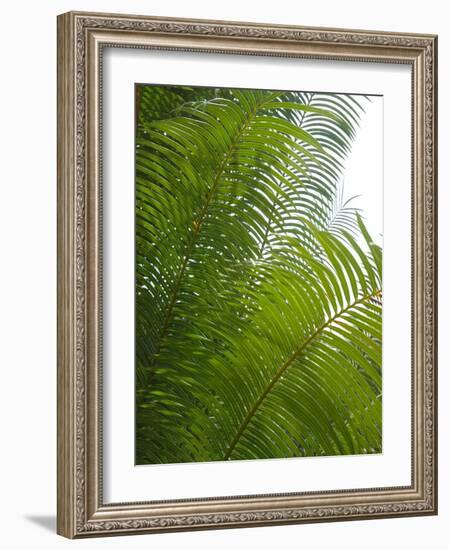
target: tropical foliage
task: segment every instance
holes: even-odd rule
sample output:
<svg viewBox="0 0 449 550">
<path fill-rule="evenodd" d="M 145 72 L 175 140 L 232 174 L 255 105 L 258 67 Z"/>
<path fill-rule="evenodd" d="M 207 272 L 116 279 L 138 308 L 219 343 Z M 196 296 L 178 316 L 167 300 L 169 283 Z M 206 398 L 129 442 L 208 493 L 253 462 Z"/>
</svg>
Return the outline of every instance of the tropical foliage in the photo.
<svg viewBox="0 0 449 550">
<path fill-rule="evenodd" d="M 136 89 L 136 460 L 140 464 L 372 453 L 381 451 L 381 288 L 381 248 L 373 242 L 358 211 L 342 203 L 342 170 L 356 133 L 365 98 L 334 94 L 138 85 Z"/>
</svg>

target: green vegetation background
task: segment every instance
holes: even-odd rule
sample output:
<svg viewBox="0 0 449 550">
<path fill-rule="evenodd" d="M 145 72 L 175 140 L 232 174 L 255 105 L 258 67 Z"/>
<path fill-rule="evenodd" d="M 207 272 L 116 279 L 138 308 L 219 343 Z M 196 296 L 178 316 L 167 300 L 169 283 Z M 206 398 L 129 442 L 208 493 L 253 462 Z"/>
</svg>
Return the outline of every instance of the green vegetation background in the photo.
<svg viewBox="0 0 449 550">
<path fill-rule="evenodd" d="M 381 250 L 366 230 L 361 214 L 342 201 L 342 172 L 367 98 L 334 94 L 137 85 L 136 94 L 136 464 L 376 453 L 380 452 L 382 427 L 381 370 L 382 331 Z"/>
</svg>

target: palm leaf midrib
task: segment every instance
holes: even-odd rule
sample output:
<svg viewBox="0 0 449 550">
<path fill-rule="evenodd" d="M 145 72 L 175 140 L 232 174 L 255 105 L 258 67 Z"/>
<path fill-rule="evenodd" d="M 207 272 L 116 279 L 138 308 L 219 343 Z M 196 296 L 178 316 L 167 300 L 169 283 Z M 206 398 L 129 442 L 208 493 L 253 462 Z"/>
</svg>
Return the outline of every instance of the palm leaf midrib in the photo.
<svg viewBox="0 0 449 550">
<path fill-rule="evenodd" d="M 293 364 L 309 345 L 321 335 L 325 329 L 340 317 L 353 308 L 368 300 L 380 297 L 381 293 L 381 289 L 376 289 L 374 292 L 364 295 L 337 312 L 330 318 L 318 327 L 312 333 L 284 362 L 266 386 L 264 390 L 246 415 L 229 446 L 224 454 L 224 460 L 229 460 L 236 446 L 246 429 L 251 420 L 259 409 L 261 405 L 270 393 L 276 384 L 289 367 Z"/>
<path fill-rule="evenodd" d="M 219 166 L 216 175 L 206 196 L 205 202 L 200 212 L 199 216 L 192 220 L 193 230 L 188 241 L 186 251 L 180 266 L 178 272 L 170 301 L 169 301 L 159 337 L 157 346 L 153 357 L 157 358 L 161 348 L 162 343 L 167 334 L 170 324 L 176 302 L 181 286 L 183 278 L 194 248 L 201 230 L 202 225 L 207 216 L 208 212 L 225 169 L 237 148 L 241 138 L 256 116 L 258 112 L 265 104 L 270 102 L 282 94 L 279 92 L 271 94 L 258 103 L 254 109 L 249 114 L 245 122 L 240 129 L 232 142 L 228 151 Z"/>
</svg>

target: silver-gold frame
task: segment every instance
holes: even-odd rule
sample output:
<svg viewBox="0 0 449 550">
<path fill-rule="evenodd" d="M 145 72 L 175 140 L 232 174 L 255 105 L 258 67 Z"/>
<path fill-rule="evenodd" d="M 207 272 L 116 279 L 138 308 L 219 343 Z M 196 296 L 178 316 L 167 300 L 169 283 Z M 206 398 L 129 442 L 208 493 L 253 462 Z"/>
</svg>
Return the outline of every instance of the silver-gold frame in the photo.
<svg viewBox="0 0 449 550">
<path fill-rule="evenodd" d="M 212 528 L 221 528 L 437 514 L 437 417 L 436 413 L 437 293 L 436 176 L 437 36 L 428 35 L 363 31 L 105 14 L 69 12 L 58 17 L 58 513 L 57 532 L 69 538 Z M 124 47 L 290 57 L 409 64 L 412 70 L 412 289 L 412 420 L 411 485 L 403 487 L 348 490 L 152 502 L 134 503 L 104 504 L 102 493 L 102 238 L 101 118 L 102 52 L 104 47 Z"/>
</svg>

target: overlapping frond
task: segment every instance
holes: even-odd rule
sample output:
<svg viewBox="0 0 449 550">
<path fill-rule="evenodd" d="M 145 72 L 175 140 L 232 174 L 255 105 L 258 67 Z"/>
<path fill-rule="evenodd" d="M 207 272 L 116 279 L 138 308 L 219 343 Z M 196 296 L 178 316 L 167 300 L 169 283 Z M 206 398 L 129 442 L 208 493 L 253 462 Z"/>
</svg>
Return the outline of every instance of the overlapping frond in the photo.
<svg viewBox="0 0 449 550">
<path fill-rule="evenodd" d="M 267 91 L 171 88 L 164 98 L 165 88 L 141 89 L 136 146 L 136 307 L 137 463 L 155 463 L 377 452 L 381 441 L 381 387 L 380 364 L 381 334 L 381 254 L 353 210 L 338 204 L 342 166 L 354 135 L 361 107 L 351 96 Z"/>
</svg>

